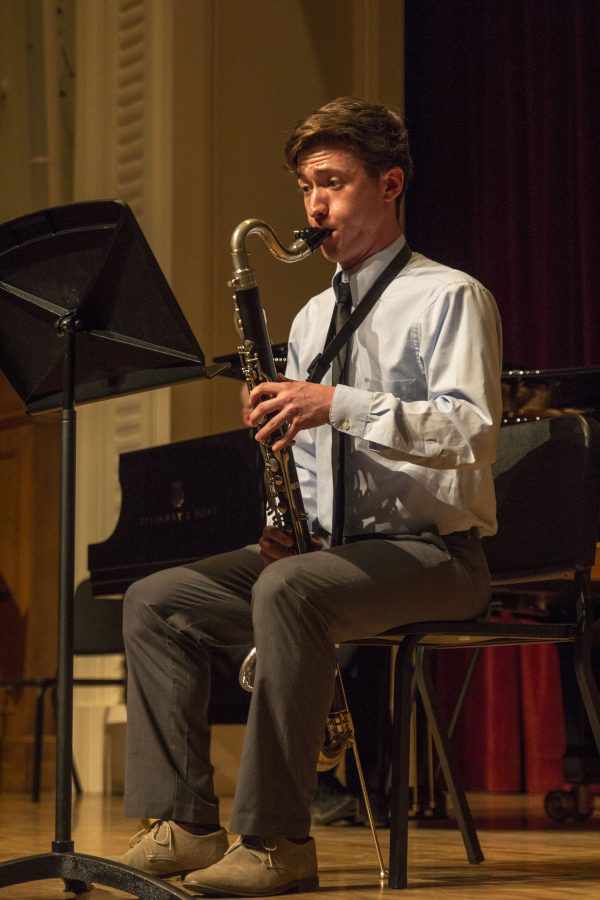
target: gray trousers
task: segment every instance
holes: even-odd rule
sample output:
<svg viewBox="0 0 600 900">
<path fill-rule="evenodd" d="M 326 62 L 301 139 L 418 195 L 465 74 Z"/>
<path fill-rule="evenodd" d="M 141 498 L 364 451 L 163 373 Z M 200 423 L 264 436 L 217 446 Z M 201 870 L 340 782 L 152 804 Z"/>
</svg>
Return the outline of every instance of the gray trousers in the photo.
<svg viewBox="0 0 600 900">
<path fill-rule="evenodd" d="M 279 560 L 264 569 L 256 545 L 155 574 L 132 585 L 124 600 L 124 631 L 128 670 L 128 709 L 125 814 L 211 825 L 219 823 L 219 805 L 213 787 L 207 707 L 210 693 L 210 648 L 241 648 L 254 643 L 257 649 L 257 667 L 230 827 L 236 833 L 299 838 L 310 831 L 310 805 L 316 790 L 316 765 L 334 689 L 336 643 L 373 636 L 399 624 L 432 619 L 467 619 L 478 615 L 489 599 L 489 574 L 479 539 L 468 532 L 441 538 L 432 535 L 396 540 L 372 539 Z"/>
</svg>

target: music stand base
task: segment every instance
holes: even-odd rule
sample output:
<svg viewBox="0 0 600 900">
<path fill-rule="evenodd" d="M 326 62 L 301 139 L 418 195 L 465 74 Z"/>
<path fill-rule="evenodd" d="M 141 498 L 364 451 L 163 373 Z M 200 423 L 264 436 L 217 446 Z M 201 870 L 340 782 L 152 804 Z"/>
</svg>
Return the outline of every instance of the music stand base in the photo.
<svg viewBox="0 0 600 900">
<path fill-rule="evenodd" d="M 95 883 L 119 889 L 143 900 L 165 900 L 169 898 L 184 898 L 188 900 L 193 895 L 167 881 L 145 875 L 138 870 L 107 859 L 73 852 L 59 853 L 52 852 L 8 861 L 0 863 L 0 888 L 10 885 L 54 878 L 63 878 L 65 882 L 65 890 L 77 894 L 91 890 L 91 884 Z"/>
</svg>

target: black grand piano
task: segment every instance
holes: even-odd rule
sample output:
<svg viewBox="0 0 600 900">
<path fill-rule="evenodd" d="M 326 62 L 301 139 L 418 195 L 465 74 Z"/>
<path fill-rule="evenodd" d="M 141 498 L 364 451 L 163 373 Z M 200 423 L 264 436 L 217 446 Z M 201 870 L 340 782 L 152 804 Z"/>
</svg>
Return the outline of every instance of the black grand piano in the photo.
<svg viewBox="0 0 600 900">
<path fill-rule="evenodd" d="M 88 564 L 94 596 L 121 596 L 132 582 L 159 569 L 188 563 L 205 556 L 233 549 L 258 540 L 264 520 L 260 450 L 247 428 L 225 433 L 121 454 L 119 462 L 119 477 L 122 493 L 120 518 L 112 535 L 103 542 L 88 547 Z"/>
</svg>

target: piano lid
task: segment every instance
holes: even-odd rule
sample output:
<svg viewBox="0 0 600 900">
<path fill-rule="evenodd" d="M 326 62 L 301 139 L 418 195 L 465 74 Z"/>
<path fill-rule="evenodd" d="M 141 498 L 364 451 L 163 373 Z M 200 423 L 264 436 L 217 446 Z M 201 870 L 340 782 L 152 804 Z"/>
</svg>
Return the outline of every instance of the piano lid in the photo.
<svg viewBox="0 0 600 900">
<path fill-rule="evenodd" d="M 160 569 L 192 562 L 205 556 L 230 550 L 258 541 L 264 522 L 264 504 L 262 492 L 262 465 L 259 446 L 253 439 L 248 428 L 212 436 L 121 454 L 119 462 L 119 478 L 122 490 L 121 517 L 108 540 L 88 546 L 88 564 L 93 591 L 96 596 L 120 596 L 133 581 Z"/>
<path fill-rule="evenodd" d="M 505 400 L 512 409 L 543 409 L 556 410 L 573 409 L 588 411 L 600 409 L 600 367 L 582 367 L 547 369 L 510 367 L 502 372 L 502 380 L 505 390 Z"/>
</svg>

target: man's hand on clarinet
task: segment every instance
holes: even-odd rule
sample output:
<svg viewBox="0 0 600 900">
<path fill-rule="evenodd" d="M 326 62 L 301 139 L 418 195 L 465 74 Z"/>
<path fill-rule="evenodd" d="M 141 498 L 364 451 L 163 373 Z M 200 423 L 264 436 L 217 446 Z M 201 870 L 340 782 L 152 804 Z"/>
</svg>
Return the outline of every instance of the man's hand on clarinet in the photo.
<svg viewBox="0 0 600 900">
<path fill-rule="evenodd" d="M 278 528 L 272 525 L 267 525 L 263 530 L 261 538 L 259 539 L 260 553 L 261 558 L 265 567 L 275 561 L 290 556 L 294 556 L 294 543 L 290 532 Z M 317 538 L 312 538 L 313 549 L 317 550 L 322 548 L 322 544 Z"/>
<path fill-rule="evenodd" d="M 251 424 L 259 429 L 255 436 L 258 441 L 267 439 L 276 431 L 287 424 L 287 430 L 284 436 L 273 443 L 272 450 L 277 452 L 292 444 L 295 436 L 301 430 L 325 424 L 329 421 L 329 412 L 335 388 L 331 386 L 287 379 L 280 375 L 278 382 L 265 382 L 258 385 L 251 391 L 249 399 L 253 409 L 250 415 Z M 271 417 L 259 428 L 259 422 L 265 416 Z"/>
</svg>

